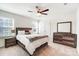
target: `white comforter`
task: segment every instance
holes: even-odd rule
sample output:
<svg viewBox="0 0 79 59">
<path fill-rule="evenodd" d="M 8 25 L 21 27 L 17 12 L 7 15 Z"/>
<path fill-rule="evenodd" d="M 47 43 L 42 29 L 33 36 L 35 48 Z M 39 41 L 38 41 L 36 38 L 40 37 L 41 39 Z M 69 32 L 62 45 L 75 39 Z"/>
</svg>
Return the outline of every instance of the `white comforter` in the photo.
<svg viewBox="0 0 79 59">
<path fill-rule="evenodd" d="M 26 48 L 31 55 L 32 55 L 36 48 L 47 42 L 48 42 L 48 37 L 36 40 L 36 41 L 32 42 L 31 43 L 28 38 L 33 38 L 34 37 L 39 36 L 43 36 L 45 35 L 40 35 L 34 34 L 36 35 L 18 35 L 16 36 L 17 40 L 18 40 L 25 45 Z M 25 37 L 29 37 L 27 38 Z"/>
</svg>

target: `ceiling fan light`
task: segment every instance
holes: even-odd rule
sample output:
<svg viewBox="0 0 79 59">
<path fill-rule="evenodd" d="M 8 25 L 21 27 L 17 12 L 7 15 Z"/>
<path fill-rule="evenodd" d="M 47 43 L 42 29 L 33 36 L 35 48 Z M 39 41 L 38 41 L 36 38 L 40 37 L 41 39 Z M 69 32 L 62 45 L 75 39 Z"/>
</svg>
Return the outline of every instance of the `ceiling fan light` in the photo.
<svg viewBox="0 0 79 59">
<path fill-rule="evenodd" d="M 39 16 L 41 16 L 41 14 L 39 13 L 36 14 Z"/>
</svg>

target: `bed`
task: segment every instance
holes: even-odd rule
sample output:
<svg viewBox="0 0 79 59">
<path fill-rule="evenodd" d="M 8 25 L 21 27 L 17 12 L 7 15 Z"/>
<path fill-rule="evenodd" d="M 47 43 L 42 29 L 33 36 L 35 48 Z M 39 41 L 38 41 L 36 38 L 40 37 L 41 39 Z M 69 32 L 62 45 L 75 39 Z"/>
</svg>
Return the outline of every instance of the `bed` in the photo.
<svg viewBox="0 0 79 59">
<path fill-rule="evenodd" d="M 30 56 L 33 55 L 36 49 L 42 46 L 44 46 L 48 44 L 48 35 L 40 34 L 32 34 L 31 35 L 30 30 L 32 30 L 32 28 L 16 28 L 16 37 L 18 45 L 22 47 Z M 26 34 L 25 35 L 25 33 L 26 33 Z"/>
</svg>

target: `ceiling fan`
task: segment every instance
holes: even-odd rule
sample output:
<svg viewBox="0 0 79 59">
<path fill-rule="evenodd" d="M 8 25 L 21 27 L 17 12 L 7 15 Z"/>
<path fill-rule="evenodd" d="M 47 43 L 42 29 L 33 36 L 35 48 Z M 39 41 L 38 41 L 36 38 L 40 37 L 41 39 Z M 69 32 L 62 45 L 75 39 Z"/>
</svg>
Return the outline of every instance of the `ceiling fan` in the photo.
<svg viewBox="0 0 79 59">
<path fill-rule="evenodd" d="M 43 9 L 38 6 L 34 7 L 36 8 L 36 12 L 43 15 L 47 15 L 47 13 L 46 12 L 50 10 L 48 9 Z M 35 12 L 33 11 L 27 11 L 30 12 Z"/>
</svg>

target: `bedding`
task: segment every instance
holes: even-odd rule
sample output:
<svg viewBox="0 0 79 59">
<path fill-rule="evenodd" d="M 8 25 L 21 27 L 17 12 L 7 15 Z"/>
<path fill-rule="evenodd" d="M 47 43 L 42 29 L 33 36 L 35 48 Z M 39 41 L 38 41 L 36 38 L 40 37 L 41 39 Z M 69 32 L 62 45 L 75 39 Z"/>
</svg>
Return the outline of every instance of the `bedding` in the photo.
<svg viewBox="0 0 79 59">
<path fill-rule="evenodd" d="M 25 35 L 25 31 L 18 31 L 18 34 L 21 35 Z"/>
<path fill-rule="evenodd" d="M 30 42 L 33 42 L 40 39 L 41 41 L 42 38 L 49 37 L 47 35 L 45 36 L 41 36 L 31 37 L 33 38 L 29 37 L 25 37 L 28 38 Z"/>
<path fill-rule="evenodd" d="M 36 48 L 40 47 L 41 45 L 47 42 L 48 42 L 48 36 L 46 35 L 40 35 L 36 34 L 32 34 L 30 35 L 18 35 L 16 36 L 17 40 L 19 40 L 23 45 L 24 43 L 25 47 L 30 54 L 32 55 Z"/>
</svg>

